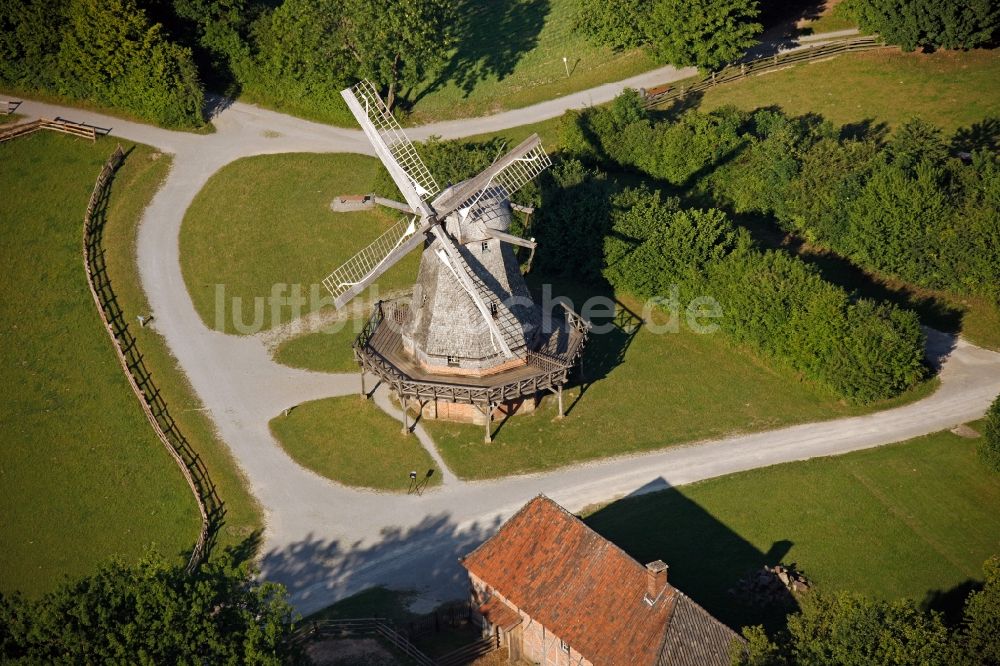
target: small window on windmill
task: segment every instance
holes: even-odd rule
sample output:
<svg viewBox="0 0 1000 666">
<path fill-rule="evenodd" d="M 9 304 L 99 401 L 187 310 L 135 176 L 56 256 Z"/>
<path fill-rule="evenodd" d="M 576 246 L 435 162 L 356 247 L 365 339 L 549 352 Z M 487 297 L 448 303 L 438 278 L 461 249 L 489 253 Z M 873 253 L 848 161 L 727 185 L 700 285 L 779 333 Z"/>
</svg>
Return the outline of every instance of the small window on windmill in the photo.
<svg viewBox="0 0 1000 666">
<path fill-rule="evenodd" d="M 568 643 L 562 640 L 560 640 L 560 647 L 563 652 L 568 653 L 569 653 L 570 649 L 570 647 Z"/>
<path fill-rule="evenodd" d="M 482 253 L 483 252 L 488 252 L 489 250 L 489 242 L 484 240 L 481 244 Z"/>
<path fill-rule="evenodd" d="M 495 301 L 491 301 L 489 305 L 490 313 L 495 320 L 498 316 L 498 306 Z"/>
<path fill-rule="evenodd" d="M 446 360 L 448 367 L 459 367 L 459 361 L 457 357 L 453 356 L 448 356 Z"/>
</svg>

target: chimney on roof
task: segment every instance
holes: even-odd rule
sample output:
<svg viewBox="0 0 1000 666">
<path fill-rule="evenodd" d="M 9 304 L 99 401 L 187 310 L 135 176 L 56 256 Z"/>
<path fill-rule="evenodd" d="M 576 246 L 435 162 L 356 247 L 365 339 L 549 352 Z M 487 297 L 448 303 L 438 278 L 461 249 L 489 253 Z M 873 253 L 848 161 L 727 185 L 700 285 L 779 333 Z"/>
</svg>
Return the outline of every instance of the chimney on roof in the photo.
<svg viewBox="0 0 1000 666">
<path fill-rule="evenodd" d="M 657 560 L 646 564 L 647 582 L 647 588 L 645 598 L 646 603 L 653 607 L 664 591 L 667 584 L 668 574 L 668 565 L 661 560 Z"/>
</svg>

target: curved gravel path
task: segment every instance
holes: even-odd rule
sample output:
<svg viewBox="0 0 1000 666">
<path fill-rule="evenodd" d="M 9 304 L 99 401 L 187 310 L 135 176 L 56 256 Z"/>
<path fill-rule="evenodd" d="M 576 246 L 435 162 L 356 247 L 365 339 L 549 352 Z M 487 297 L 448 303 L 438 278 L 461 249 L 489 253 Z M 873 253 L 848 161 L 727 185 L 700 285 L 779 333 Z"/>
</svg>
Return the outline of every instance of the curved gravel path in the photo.
<svg viewBox="0 0 1000 666">
<path fill-rule="evenodd" d="M 283 152 L 372 152 L 361 132 L 324 126 L 236 102 L 215 118 L 216 134 L 200 135 L 168 131 L 76 109 L 25 101 L 18 111 L 30 117 L 60 116 L 113 129 L 111 135 L 148 144 L 175 155 L 170 175 L 145 212 L 138 239 L 140 274 L 156 317 L 155 322 L 243 470 L 267 515 L 261 564 L 265 576 L 286 584 L 298 609 L 305 614 L 374 584 L 420 588 L 428 602 L 461 596 L 467 587 L 456 559 L 479 543 L 527 499 L 542 491 L 571 510 L 620 496 L 780 463 L 877 446 L 945 429 L 981 416 L 1000 388 L 1000 355 L 932 332 L 930 354 L 943 362 L 940 390 L 917 403 L 879 413 L 712 441 L 637 456 L 612 459 L 551 472 L 487 482 L 462 482 L 446 471 L 441 486 L 418 496 L 387 495 L 341 487 L 300 467 L 283 452 L 268 430 L 268 421 L 283 409 L 311 399 L 355 393 L 360 389 L 359 376 L 324 374 L 288 368 L 273 362 L 259 336 L 235 337 L 207 329 L 194 309 L 180 271 L 178 237 L 185 210 L 210 176 L 224 165 L 242 156 Z M 584 103 L 597 103 L 614 97 L 624 84 L 615 84 L 498 116 L 417 128 L 411 135 L 464 136 L 543 119 Z M 657 83 L 687 75 L 671 68 L 645 76 Z M 438 455 L 418 425 L 421 441 Z M 391 410 L 381 393 L 376 402 Z"/>
</svg>

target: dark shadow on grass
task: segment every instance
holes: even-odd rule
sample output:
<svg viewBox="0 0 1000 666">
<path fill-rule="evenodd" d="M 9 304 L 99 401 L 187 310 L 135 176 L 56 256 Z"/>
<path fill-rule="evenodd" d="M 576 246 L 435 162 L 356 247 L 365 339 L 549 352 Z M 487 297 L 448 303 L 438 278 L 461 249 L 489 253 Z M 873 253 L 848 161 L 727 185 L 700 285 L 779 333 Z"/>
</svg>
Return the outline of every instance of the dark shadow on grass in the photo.
<svg viewBox="0 0 1000 666">
<path fill-rule="evenodd" d="M 1000 146 L 1000 118 L 994 117 L 987 117 L 979 123 L 975 123 L 968 127 L 964 127 L 957 130 L 952 140 L 952 151 L 961 152 L 971 153 L 977 150 L 997 151 Z"/>
<path fill-rule="evenodd" d="M 649 111 L 649 117 L 654 123 L 659 122 L 675 122 L 686 112 L 690 110 L 699 108 L 704 96 L 704 91 L 699 91 L 689 92 L 685 91 L 682 97 L 677 98 L 667 105 L 661 108 L 657 108 Z M 676 90 L 679 94 L 681 87 L 685 84 L 673 85 L 669 90 L 672 92 Z"/>
<path fill-rule="evenodd" d="M 536 303 L 551 306 L 551 311 L 542 315 L 557 320 L 562 317 L 561 306 L 555 301 L 566 298 L 566 303 L 592 326 L 583 354 L 564 389 L 580 388 L 578 395 L 565 406 L 564 415 L 569 416 L 591 386 L 607 377 L 611 371 L 623 363 L 629 348 L 643 323 L 641 316 L 631 310 L 615 297 L 614 292 L 609 284 L 597 285 L 572 282 L 569 278 L 557 279 L 535 275 L 528 275 L 528 284 Z M 545 298 L 545 289 L 551 289 L 551 299 Z"/>
<path fill-rule="evenodd" d="M 787 614 L 798 611 L 798 604 L 790 594 L 785 605 L 757 606 L 736 598 L 731 591 L 741 579 L 765 566 L 777 564 L 787 555 L 793 544 L 785 539 L 774 542 L 767 552 L 762 552 L 662 478 L 656 478 L 627 497 L 603 507 L 585 519 L 588 525 L 642 563 L 661 559 L 669 565 L 669 581 L 719 619 L 737 630 L 742 626 L 762 623 L 771 630 L 782 628 Z"/>
<path fill-rule="evenodd" d="M 412 617 L 396 590 L 414 590 L 441 601 L 468 598 L 468 576 L 459 561 L 495 533 L 509 516 L 499 511 L 461 528 L 448 511 L 426 516 L 412 528 L 384 527 L 379 538 L 353 542 L 310 536 L 264 554 L 260 564 L 264 578 L 286 586 L 296 607 L 307 613 L 324 609 L 339 599 L 355 599 L 347 613 L 375 612 L 371 605 L 394 607 L 393 618 L 402 623 Z M 781 628 L 786 615 L 798 609 L 793 597 L 788 605 L 761 607 L 739 603 L 729 591 L 746 575 L 783 560 L 793 543 L 779 539 L 764 553 L 656 475 L 650 474 L 650 479 L 628 496 L 599 510 L 586 519 L 587 524 L 641 563 L 662 559 L 670 566 L 669 581 L 721 620 L 737 629 L 744 624 L 764 623 L 771 628 Z M 390 589 L 359 594 L 378 586 Z M 310 619 L 329 616 L 331 612 L 322 612 Z"/>
<path fill-rule="evenodd" d="M 456 31 L 458 42 L 456 53 L 429 84 L 420 90 L 410 91 L 407 95 L 407 104 L 412 106 L 425 96 L 452 82 L 468 97 L 479 82 L 489 78 L 502 80 L 513 72 L 523 55 L 534 49 L 550 8 L 549 0 L 522 0 L 518 2 L 475 2 L 471 0 L 458 2 Z"/>
<path fill-rule="evenodd" d="M 961 624 L 965 603 L 970 594 L 983 589 L 983 581 L 968 579 L 947 590 L 929 590 L 920 604 L 924 610 L 931 610 L 939 612 L 943 615 L 944 622 L 950 627 L 955 628 Z"/>
<path fill-rule="evenodd" d="M 847 123 L 841 126 L 839 137 L 841 141 L 848 140 L 870 140 L 880 145 L 884 144 L 889 134 L 889 127 L 887 123 L 883 121 L 876 121 L 875 119 L 868 118 L 852 123 Z"/>
</svg>

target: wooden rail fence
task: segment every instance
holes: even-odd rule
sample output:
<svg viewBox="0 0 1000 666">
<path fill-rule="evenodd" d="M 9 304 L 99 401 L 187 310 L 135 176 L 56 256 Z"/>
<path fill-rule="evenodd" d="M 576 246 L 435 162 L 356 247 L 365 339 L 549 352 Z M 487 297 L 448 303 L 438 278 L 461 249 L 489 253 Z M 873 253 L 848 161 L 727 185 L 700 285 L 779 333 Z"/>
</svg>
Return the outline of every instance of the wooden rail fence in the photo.
<svg viewBox="0 0 1000 666">
<path fill-rule="evenodd" d="M 19 124 L 0 130 L 0 143 L 44 129 L 63 133 L 96 141 L 98 132 L 96 127 L 89 125 L 65 120 L 60 118 L 52 119 L 39 119 Z"/>
<path fill-rule="evenodd" d="M 643 98 L 643 106 L 649 109 L 662 107 L 677 100 L 684 100 L 687 95 L 695 94 L 720 84 L 794 65 L 798 63 L 833 57 L 842 53 L 875 49 L 884 47 L 885 43 L 879 37 L 873 36 L 854 37 L 769 56 L 762 56 L 747 62 L 742 62 L 730 65 L 717 72 L 712 72 L 693 84 L 670 84 L 640 91 Z"/>
<path fill-rule="evenodd" d="M 8 100 L 0 101 L 0 115 L 9 115 L 15 112 L 20 105 L 21 105 L 21 101 Z"/>
<path fill-rule="evenodd" d="M 201 527 L 197 541 L 192 550 L 187 567 L 189 574 L 199 565 L 206 553 L 224 512 L 223 507 L 205 467 L 179 430 L 149 373 L 112 288 L 106 268 L 102 243 L 102 236 L 111 183 L 126 154 L 119 144 L 105 164 L 97 180 L 85 214 L 83 228 L 83 259 L 89 287 L 103 325 L 110 338 L 120 365 L 149 422 L 160 441 L 178 466 L 195 498 L 201 518 Z"/>
<path fill-rule="evenodd" d="M 485 637 L 473 643 L 461 647 L 449 653 L 438 657 L 437 662 L 438 666 L 462 666 L 470 663 L 479 658 L 500 648 L 497 636 Z"/>
<path fill-rule="evenodd" d="M 293 643 L 302 645 L 310 641 L 325 638 L 348 638 L 359 635 L 373 635 L 380 636 L 386 639 L 397 649 L 420 666 L 438 666 L 436 662 L 414 646 L 410 640 L 391 627 L 385 619 L 379 618 L 360 618 L 358 619 L 328 620 L 310 622 L 294 633 L 291 639 Z"/>
</svg>

